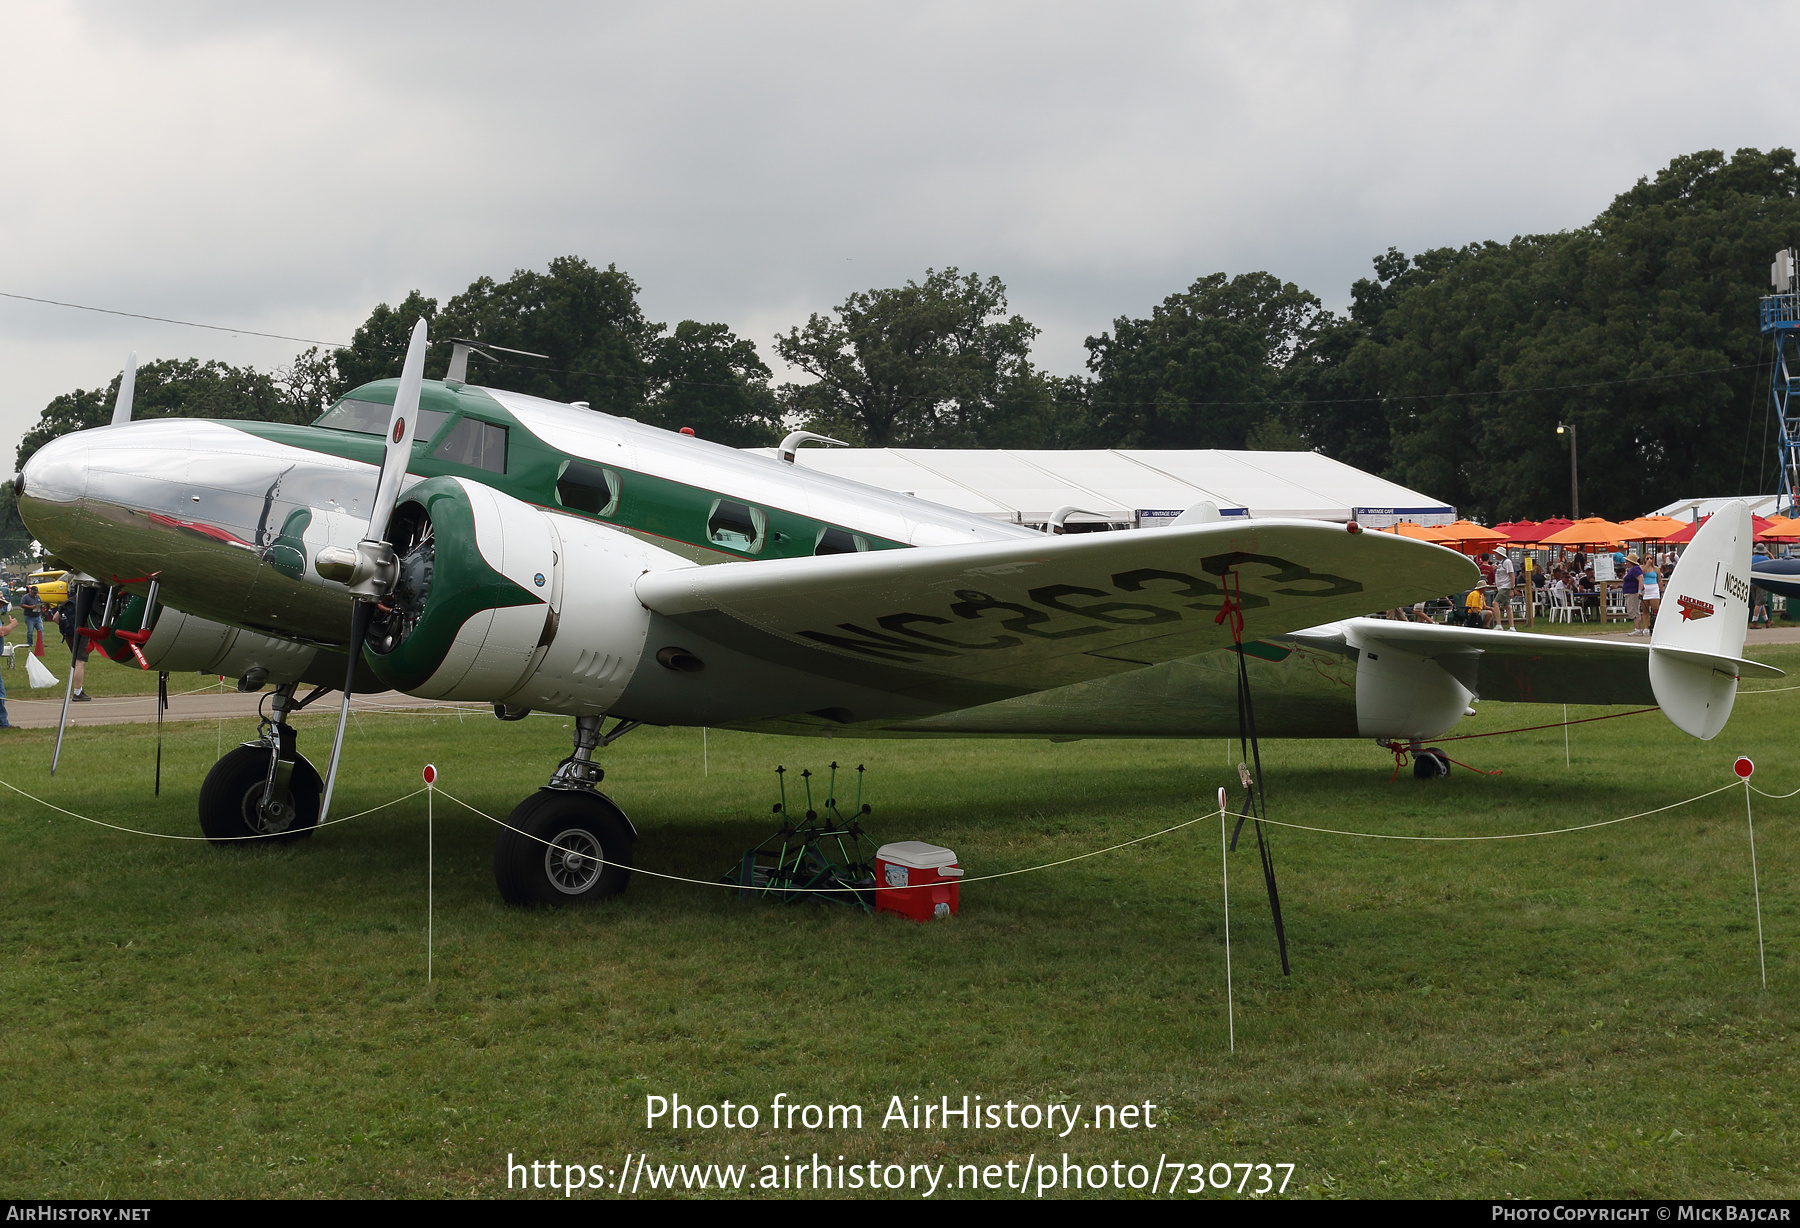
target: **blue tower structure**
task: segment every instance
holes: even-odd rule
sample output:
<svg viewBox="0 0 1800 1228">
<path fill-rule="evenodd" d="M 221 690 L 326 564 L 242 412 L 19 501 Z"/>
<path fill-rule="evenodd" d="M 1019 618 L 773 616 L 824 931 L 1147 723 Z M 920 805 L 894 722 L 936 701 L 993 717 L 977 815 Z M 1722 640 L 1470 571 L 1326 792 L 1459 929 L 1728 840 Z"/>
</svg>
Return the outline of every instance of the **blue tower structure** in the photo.
<svg viewBox="0 0 1800 1228">
<path fill-rule="evenodd" d="M 1778 448 L 1780 474 L 1777 511 L 1790 516 L 1800 514 L 1796 491 L 1800 489 L 1800 408 L 1792 400 L 1800 388 L 1800 293 L 1796 293 L 1797 255 L 1794 249 L 1785 249 L 1778 254 L 1771 268 L 1771 280 L 1776 293 L 1760 299 L 1760 325 L 1763 336 L 1773 336 L 1775 347 L 1771 391 L 1779 431 Z"/>
</svg>

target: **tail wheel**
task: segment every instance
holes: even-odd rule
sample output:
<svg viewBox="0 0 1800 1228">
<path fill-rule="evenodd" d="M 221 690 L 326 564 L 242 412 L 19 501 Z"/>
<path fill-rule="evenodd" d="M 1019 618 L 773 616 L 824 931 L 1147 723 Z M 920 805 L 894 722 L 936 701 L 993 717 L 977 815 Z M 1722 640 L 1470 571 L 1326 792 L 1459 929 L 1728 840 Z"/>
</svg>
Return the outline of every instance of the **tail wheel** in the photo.
<svg viewBox="0 0 1800 1228">
<path fill-rule="evenodd" d="M 1440 779 L 1449 776 L 1451 764 L 1448 756 L 1443 752 L 1435 748 L 1422 748 L 1413 752 L 1413 767 L 1415 777 L 1419 779 Z"/>
<path fill-rule="evenodd" d="M 630 879 L 633 832 L 623 812 L 603 795 L 581 791 L 542 789 L 521 803 L 508 818 L 509 827 L 501 831 L 495 850 L 495 878 L 503 899 L 514 904 L 580 904 L 622 894 Z"/>
<path fill-rule="evenodd" d="M 290 806 L 285 814 L 271 815 L 264 805 L 270 750 L 260 746 L 240 746 L 223 756 L 210 771 L 200 791 L 198 806 L 200 827 L 206 838 L 221 845 L 259 842 L 290 843 L 310 836 L 318 825 L 323 784 L 319 774 L 304 757 L 296 755 L 289 785 Z"/>
</svg>

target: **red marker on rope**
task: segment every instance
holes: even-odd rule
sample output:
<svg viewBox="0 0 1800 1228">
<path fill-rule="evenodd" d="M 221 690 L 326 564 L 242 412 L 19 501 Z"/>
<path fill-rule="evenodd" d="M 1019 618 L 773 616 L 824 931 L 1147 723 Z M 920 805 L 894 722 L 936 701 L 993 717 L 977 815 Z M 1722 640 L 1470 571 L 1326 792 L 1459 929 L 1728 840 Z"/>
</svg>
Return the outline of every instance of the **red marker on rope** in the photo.
<svg viewBox="0 0 1800 1228">
<path fill-rule="evenodd" d="M 428 808 L 428 875 L 427 984 L 433 980 L 433 973 L 435 873 L 434 869 L 435 857 L 434 814 L 435 785 L 438 775 L 435 765 L 427 764 L 422 769 L 421 776 L 427 788 Z"/>
<path fill-rule="evenodd" d="M 1736 775 L 1740 778 L 1747 780 L 1752 776 L 1755 769 L 1752 760 L 1747 757 L 1739 757 L 1734 762 L 1733 769 Z"/>
</svg>

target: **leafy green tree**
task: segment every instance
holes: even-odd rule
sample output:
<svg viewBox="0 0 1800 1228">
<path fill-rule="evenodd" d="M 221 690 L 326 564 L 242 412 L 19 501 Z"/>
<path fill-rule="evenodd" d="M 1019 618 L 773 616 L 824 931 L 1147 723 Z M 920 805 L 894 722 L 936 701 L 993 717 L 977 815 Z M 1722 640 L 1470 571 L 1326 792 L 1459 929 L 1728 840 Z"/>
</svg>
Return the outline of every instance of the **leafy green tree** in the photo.
<svg viewBox="0 0 1800 1228">
<path fill-rule="evenodd" d="M 434 340 L 426 368 L 428 378 L 442 378 L 451 354 L 450 337 L 474 338 L 495 345 L 547 355 L 544 359 L 526 358 L 495 351 L 493 361 L 476 354 L 470 357 L 469 379 L 558 401 L 587 403 L 595 410 L 634 416 L 645 402 L 649 383 L 647 360 L 665 326 L 646 322 L 637 300 L 639 286 L 613 265 L 601 270 L 574 256 L 552 259 L 545 273 L 521 269 L 503 283 L 483 276 L 446 304 L 431 328 Z"/>
<path fill-rule="evenodd" d="M 333 368 L 329 399 L 333 400 L 356 387 L 375 380 L 400 376 L 413 325 L 422 317 L 432 322 L 437 317 L 437 301 L 414 289 L 396 309 L 385 303 L 378 304 L 364 323 L 353 333 L 351 346 L 333 351 L 330 357 Z M 439 379 L 449 354 L 448 347 L 441 347 L 437 375 Z"/>
<path fill-rule="evenodd" d="M 11 483 L 0 483 L 0 562 L 11 560 L 21 560 L 32 539 L 17 512 L 15 497 Z"/>
<path fill-rule="evenodd" d="M 1283 372 L 1329 316 L 1314 295 L 1263 271 L 1230 278 L 1220 272 L 1196 280 L 1187 290 L 1167 297 L 1147 319 L 1117 318 L 1111 332 L 1087 338 L 1088 368 L 1093 374 L 1091 404 L 1096 431 L 1108 446 L 1167 448 L 1243 448 L 1250 431 L 1280 408 Z"/>
<path fill-rule="evenodd" d="M 1756 491 L 1773 485 L 1772 457 L 1763 442 L 1768 376 L 1756 315 L 1771 254 L 1800 238 L 1800 176 L 1792 151 L 1741 149 L 1732 158 L 1713 150 L 1683 156 L 1621 195 L 1591 224 L 1571 232 L 1426 252 L 1381 288 L 1378 317 L 1338 365 L 1343 377 L 1360 379 L 1384 398 L 1392 446 L 1390 476 L 1488 518 L 1538 517 L 1569 512 L 1567 439 L 1554 433 L 1558 421 L 1578 426 L 1583 513 L 1628 518 L 1684 494 Z"/>
<path fill-rule="evenodd" d="M 998 278 L 929 269 L 923 281 L 853 294 L 827 316 L 817 315 L 774 340 L 779 357 L 815 380 L 785 389 L 787 409 L 811 429 L 866 446 L 918 445 L 948 447 L 992 446 L 1003 438 L 1019 447 L 1032 419 L 1054 414 L 1053 388 L 1029 363 L 1029 346 L 1040 330 L 1017 315 L 1008 316 L 1005 287 Z"/>
<path fill-rule="evenodd" d="M 758 355 L 753 341 L 736 337 L 724 324 L 704 324 L 689 320 L 680 322 L 672 334 L 659 338 L 652 347 L 645 373 L 653 394 L 640 416 L 645 421 L 671 430 L 690 427 L 701 437 L 735 447 L 771 446 L 781 439 L 782 408 L 769 383 L 771 371 Z"/>
<path fill-rule="evenodd" d="M 1378 366 L 1365 358 L 1370 347 L 1359 348 L 1364 340 L 1384 338 L 1381 321 L 1412 266 L 1406 256 L 1392 247 L 1374 260 L 1375 279 L 1361 278 L 1351 287 L 1351 306 L 1347 316 L 1325 315 L 1305 334 L 1284 371 L 1281 423 L 1304 446 L 1372 473 L 1384 472 L 1391 463 L 1392 452 L 1386 404 L 1382 397 Z M 1258 446 L 1254 428 L 1249 446 Z"/>
<path fill-rule="evenodd" d="M 249 368 L 236 368 L 222 362 L 185 359 L 152 361 L 137 368 L 132 418 L 179 417 L 304 422 L 318 412 L 310 405 L 300 401 L 272 375 Z M 108 424 L 122 376 L 116 376 L 103 388 L 73 391 L 54 398 L 21 441 L 16 457 L 19 468 L 46 442 L 70 432 Z"/>
<path fill-rule="evenodd" d="M 597 410 L 635 416 L 644 404 L 649 385 L 648 360 L 665 326 L 646 322 L 637 301 L 638 284 L 614 265 L 600 270 L 576 256 L 553 258 L 545 271 L 518 270 L 504 282 L 483 275 L 439 310 L 437 301 L 414 289 L 397 308 L 380 303 L 353 336 L 351 346 L 334 352 L 333 395 L 340 395 L 368 381 L 399 376 L 413 326 L 421 316 L 429 322 L 431 341 L 425 366 L 426 378 L 442 379 L 447 371 L 456 337 L 547 356 L 533 359 L 497 349 L 469 356 L 469 381 L 567 402 L 584 401 Z"/>
</svg>

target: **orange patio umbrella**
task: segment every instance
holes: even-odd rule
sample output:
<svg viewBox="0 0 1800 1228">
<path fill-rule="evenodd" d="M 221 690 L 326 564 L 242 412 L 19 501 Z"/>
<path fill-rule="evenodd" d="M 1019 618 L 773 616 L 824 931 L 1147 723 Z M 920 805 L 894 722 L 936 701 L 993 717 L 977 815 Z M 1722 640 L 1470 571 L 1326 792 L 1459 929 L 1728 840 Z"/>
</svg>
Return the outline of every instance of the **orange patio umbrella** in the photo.
<svg viewBox="0 0 1800 1228">
<path fill-rule="evenodd" d="M 1620 540 L 1633 541 L 1661 541 L 1688 527 L 1688 522 L 1665 516 L 1651 515 L 1620 523 L 1619 528 L 1625 536 Z"/>
<path fill-rule="evenodd" d="M 1598 517 L 1588 517 L 1577 521 L 1553 534 L 1542 539 L 1540 545 L 1607 545 L 1616 544 L 1629 539 L 1622 534 L 1620 525 Z"/>
<path fill-rule="evenodd" d="M 1393 533 L 1397 535 L 1436 543 L 1442 541 L 1434 535 L 1434 530 L 1428 529 L 1413 522 L 1403 521 L 1379 531 Z"/>
<path fill-rule="evenodd" d="M 1510 535 L 1475 523 L 1464 519 L 1459 519 L 1451 524 L 1442 526 L 1437 526 L 1430 530 L 1438 540 L 1445 542 L 1488 542 L 1511 541 Z"/>
</svg>

